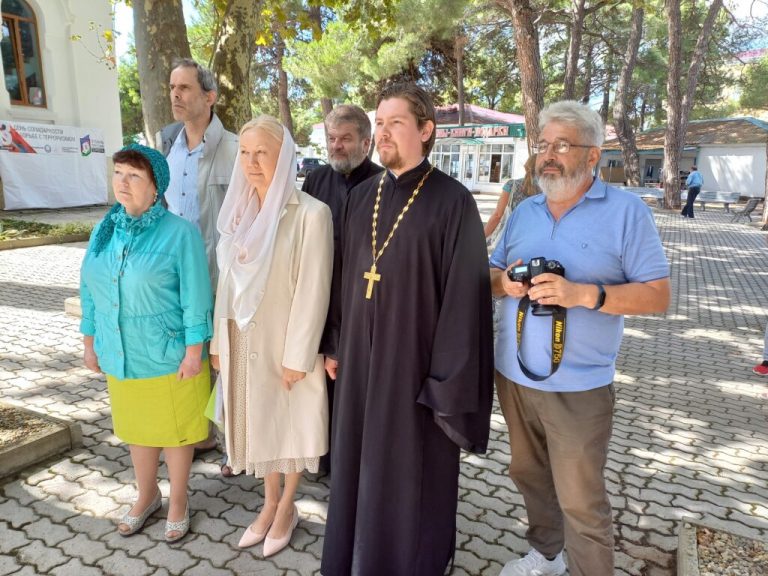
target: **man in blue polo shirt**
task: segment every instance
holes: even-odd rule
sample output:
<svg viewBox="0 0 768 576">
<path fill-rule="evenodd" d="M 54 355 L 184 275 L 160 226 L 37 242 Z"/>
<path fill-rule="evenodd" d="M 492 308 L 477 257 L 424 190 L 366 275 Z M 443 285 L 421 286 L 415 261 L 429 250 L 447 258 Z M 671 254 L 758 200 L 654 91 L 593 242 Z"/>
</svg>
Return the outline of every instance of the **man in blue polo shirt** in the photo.
<svg viewBox="0 0 768 576">
<path fill-rule="evenodd" d="M 693 219 L 694 217 L 694 202 L 701 190 L 703 183 L 703 179 L 695 164 L 693 165 L 689 174 L 686 179 L 687 195 L 686 203 L 681 212 L 681 215 Z"/>
<path fill-rule="evenodd" d="M 543 193 L 523 201 L 512 214 L 490 261 L 493 293 L 503 297 L 496 347 L 496 379 L 498 396 L 509 431 L 511 455 L 509 474 L 525 500 L 529 524 L 527 538 L 532 549 L 525 557 L 506 563 L 501 576 L 558 576 L 567 570 L 561 552 L 567 546 L 570 576 L 613 576 L 613 539 L 611 509 L 604 478 L 615 396 L 613 381 L 625 314 L 663 313 L 670 300 L 669 268 L 650 209 L 637 197 L 607 185 L 592 175 L 599 160 L 604 128 L 600 115 L 580 103 L 565 100 L 546 107 L 539 116 L 540 137 L 535 146 L 537 181 Z M 531 263 L 535 274 L 539 256 L 563 264 L 564 276 L 547 271 L 522 282 L 511 281 L 506 271 L 527 272 L 519 266 Z M 524 297 L 532 304 L 559 307 L 566 318 L 533 315 Z M 519 336 L 516 316 L 522 314 Z"/>
</svg>

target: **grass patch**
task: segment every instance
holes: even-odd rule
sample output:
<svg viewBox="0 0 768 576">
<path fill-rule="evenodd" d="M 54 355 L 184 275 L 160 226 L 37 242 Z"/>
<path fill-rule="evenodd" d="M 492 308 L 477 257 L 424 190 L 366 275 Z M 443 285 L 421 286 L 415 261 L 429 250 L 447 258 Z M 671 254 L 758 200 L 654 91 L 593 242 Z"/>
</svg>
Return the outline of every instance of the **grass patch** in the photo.
<svg viewBox="0 0 768 576">
<path fill-rule="evenodd" d="M 93 224 L 81 223 L 49 224 L 38 222 L 32 222 L 14 219 L 0 219 L 0 241 L 34 238 L 48 236 L 58 237 L 77 234 L 90 234 L 93 228 Z"/>
</svg>

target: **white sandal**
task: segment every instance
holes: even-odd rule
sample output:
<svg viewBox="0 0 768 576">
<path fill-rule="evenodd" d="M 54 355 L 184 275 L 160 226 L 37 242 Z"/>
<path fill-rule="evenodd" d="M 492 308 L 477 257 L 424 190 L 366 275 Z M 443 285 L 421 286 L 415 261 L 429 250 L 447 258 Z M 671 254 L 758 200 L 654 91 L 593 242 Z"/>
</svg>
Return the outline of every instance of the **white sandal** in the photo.
<svg viewBox="0 0 768 576">
<path fill-rule="evenodd" d="M 148 507 L 138 516 L 132 516 L 127 513 L 121 518 L 119 524 L 127 525 L 129 529 L 128 531 L 121 531 L 118 526 L 118 533 L 122 536 L 126 537 L 134 534 L 140 531 L 143 527 L 147 519 L 162 506 L 161 494 L 159 489 L 158 489 L 155 497 Z"/>
</svg>

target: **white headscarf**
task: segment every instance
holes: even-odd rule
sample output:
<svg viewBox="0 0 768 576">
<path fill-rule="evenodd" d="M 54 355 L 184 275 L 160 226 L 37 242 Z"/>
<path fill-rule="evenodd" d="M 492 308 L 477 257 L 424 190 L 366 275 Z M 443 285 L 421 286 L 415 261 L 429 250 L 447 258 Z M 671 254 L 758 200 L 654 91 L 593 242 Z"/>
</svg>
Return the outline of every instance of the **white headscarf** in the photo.
<svg viewBox="0 0 768 576">
<path fill-rule="evenodd" d="M 227 192 L 217 222 L 220 239 L 216 249 L 220 275 L 217 299 L 224 298 L 223 302 L 217 302 L 217 309 L 236 322 L 242 331 L 256 312 L 262 300 L 273 256 L 278 225 L 290 197 L 294 194 L 297 170 L 296 163 L 295 144 L 288 130 L 283 126 L 283 140 L 274 176 L 268 188 L 262 208 L 257 193 L 250 194 L 252 187 L 247 180 L 238 161 L 235 165 Z M 247 129 L 260 128 L 257 124 Z"/>
</svg>

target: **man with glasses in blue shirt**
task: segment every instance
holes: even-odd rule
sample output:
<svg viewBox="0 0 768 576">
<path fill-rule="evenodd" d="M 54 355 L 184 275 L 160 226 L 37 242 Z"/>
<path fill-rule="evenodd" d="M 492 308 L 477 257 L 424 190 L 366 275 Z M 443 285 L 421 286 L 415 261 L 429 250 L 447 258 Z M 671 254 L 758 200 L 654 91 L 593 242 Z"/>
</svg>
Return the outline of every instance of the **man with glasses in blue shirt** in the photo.
<svg viewBox="0 0 768 576">
<path fill-rule="evenodd" d="M 612 516 L 604 478 L 615 397 L 613 381 L 625 314 L 664 313 L 670 300 L 669 269 L 651 211 L 638 197 L 607 185 L 594 176 L 605 131 L 600 115 L 574 100 L 548 105 L 539 116 L 540 138 L 535 146 L 537 183 L 544 193 L 524 200 L 512 214 L 490 261 L 493 293 L 503 298 L 496 347 L 496 380 L 498 397 L 509 430 L 511 457 L 509 473 L 525 500 L 529 526 L 526 535 L 532 550 L 522 558 L 508 562 L 500 576 L 559 576 L 567 570 L 561 552 L 567 547 L 570 576 L 611 576 L 614 572 Z M 560 263 L 565 273 L 539 272 L 539 257 Z M 526 280 L 514 282 L 507 273 L 513 270 Z M 555 315 L 536 315 L 543 310 Z"/>
</svg>

